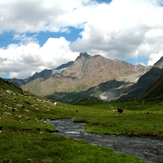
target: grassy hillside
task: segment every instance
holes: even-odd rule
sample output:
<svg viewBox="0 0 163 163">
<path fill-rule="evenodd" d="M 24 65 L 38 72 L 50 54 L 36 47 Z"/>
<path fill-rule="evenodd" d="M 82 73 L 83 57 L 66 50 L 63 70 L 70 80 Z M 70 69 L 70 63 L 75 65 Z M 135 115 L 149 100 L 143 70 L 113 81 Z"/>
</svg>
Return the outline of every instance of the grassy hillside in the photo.
<svg viewBox="0 0 163 163">
<path fill-rule="evenodd" d="M 89 145 L 83 141 L 77 141 L 63 137 L 53 135 L 52 132 L 58 131 L 44 121 L 47 119 L 68 118 L 75 117 L 76 115 L 75 109 L 79 109 L 79 114 L 83 120 L 87 120 L 90 116 L 90 125 L 94 125 L 92 123 L 97 112 L 104 112 L 100 115 L 105 117 L 108 110 L 106 110 L 108 104 L 104 104 L 105 108 L 101 107 L 98 110 L 96 106 L 85 106 L 71 105 L 59 103 L 58 102 L 56 107 L 53 102 L 25 92 L 11 84 L 0 79 L 0 163 L 7 162 L 13 163 L 26 162 L 30 162 L 35 163 L 39 162 L 48 163 L 52 162 L 59 163 L 69 162 L 74 163 L 78 162 L 84 163 L 85 162 L 93 163 L 110 162 L 115 163 L 126 162 L 139 163 L 144 161 L 131 156 L 116 153 L 109 148 Z M 109 111 L 108 117 L 113 114 Z"/>
</svg>

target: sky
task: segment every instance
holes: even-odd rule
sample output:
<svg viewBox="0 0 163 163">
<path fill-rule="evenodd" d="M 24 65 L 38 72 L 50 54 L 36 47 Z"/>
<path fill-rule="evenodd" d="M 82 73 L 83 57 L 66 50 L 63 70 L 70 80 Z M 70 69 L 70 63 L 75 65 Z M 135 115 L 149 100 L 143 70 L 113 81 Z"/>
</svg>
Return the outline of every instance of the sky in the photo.
<svg viewBox="0 0 163 163">
<path fill-rule="evenodd" d="M 16 78 L 23 79 L 32 75 L 45 69 L 54 69 L 62 64 L 75 60 L 81 52 L 87 52 L 90 56 L 100 55 L 110 59 L 119 59 L 131 63 L 135 65 L 140 64 L 147 66 L 152 65 L 163 56 L 163 0 L 1 0 L 0 5 L 0 77 L 5 78 Z"/>
</svg>

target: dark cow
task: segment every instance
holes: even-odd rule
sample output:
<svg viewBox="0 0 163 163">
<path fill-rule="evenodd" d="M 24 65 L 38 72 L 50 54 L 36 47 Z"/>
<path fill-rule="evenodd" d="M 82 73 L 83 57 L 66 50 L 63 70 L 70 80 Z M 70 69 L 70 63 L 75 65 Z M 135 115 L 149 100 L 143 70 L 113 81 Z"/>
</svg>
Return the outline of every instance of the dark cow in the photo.
<svg viewBox="0 0 163 163">
<path fill-rule="evenodd" d="M 76 113 L 78 113 L 78 110 L 75 110 Z"/>
<path fill-rule="evenodd" d="M 124 108 L 116 108 L 115 111 L 116 116 L 119 112 L 120 115 L 123 113 L 124 109 Z"/>
<path fill-rule="evenodd" d="M 152 112 L 146 112 L 146 114 L 152 114 Z"/>
</svg>

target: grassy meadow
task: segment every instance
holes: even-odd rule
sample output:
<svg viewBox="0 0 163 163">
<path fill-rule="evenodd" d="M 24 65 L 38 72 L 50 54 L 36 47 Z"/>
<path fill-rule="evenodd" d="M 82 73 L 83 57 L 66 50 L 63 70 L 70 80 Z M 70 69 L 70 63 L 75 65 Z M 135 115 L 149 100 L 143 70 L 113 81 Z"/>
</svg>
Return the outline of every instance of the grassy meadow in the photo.
<svg viewBox="0 0 163 163">
<path fill-rule="evenodd" d="M 159 99 L 160 100 L 140 101 L 132 101 L 114 102 L 106 103 L 94 101 L 91 105 L 86 102 L 80 102 L 80 105 L 78 105 L 78 116 L 75 121 L 78 122 L 87 122 L 86 129 L 87 132 L 91 132 L 96 133 L 114 135 L 120 135 L 137 136 L 154 138 L 163 139 L 163 129 L 162 125 L 163 121 L 163 100 Z M 122 115 L 116 115 L 114 111 L 112 111 L 118 107 L 121 107 L 126 108 L 125 109 Z"/>
<path fill-rule="evenodd" d="M 0 88 L 0 163 L 8 162 L 12 163 L 27 162 L 38 163 L 36 162 L 49 163 L 53 162 L 56 163 L 77 163 L 75 162 L 84 163 L 122 163 L 120 162 L 127 163 L 140 163 L 144 161 L 132 156 L 117 153 L 106 147 L 101 147 L 94 145 L 90 145 L 82 140 L 77 141 L 70 138 L 67 138 L 60 136 L 53 135 L 53 133 L 58 131 L 44 121 L 47 119 L 70 118 L 75 117 L 75 122 L 86 122 L 87 124 L 85 127 L 86 131 L 89 132 L 105 134 L 146 136 L 147 137 L 163 138 L 163 129 L 162 125 L 163 119 L 163 101 L 159 100 L 147 101 L 138 101 L 116 102 L 106 103 L 98 101 L 88 100 L 88 99 L 79 101 L 78 103 L 74 105 L 59 103 L 55 106 L 52 101 L 36 96 L 30 94 L 19 89 L 8 83 L 4 83 L 0 80 L 1 87 Z M 124 107 L 125 109 L 124 113 L 120 116 L 116 116 L 113 110 L 117 107 Z M 152 112 L 152 114 L 146 114 L 146 112 Z"/>
</svg>

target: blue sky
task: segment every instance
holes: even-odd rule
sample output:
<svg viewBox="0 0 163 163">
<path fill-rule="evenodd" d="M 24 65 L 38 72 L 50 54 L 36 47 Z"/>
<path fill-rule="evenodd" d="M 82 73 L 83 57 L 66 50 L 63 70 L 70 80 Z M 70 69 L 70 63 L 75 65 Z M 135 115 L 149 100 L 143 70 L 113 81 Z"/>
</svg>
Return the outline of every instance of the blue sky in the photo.
<svg viewBox="0 0 163 163">
<path fill-rule="evenodd" d="M 123 60 L 134 64 L 153 65 L 163 54 L 163 23 L 162 19 L 163 15 L 163 11 L 162 0 L 90 0 L 71 0 L 67 1 L 63 0 L 11 0 L 0 0 L 0 9 L 1 13 L 0 18 L 0 77 L 7 78 L 26 78 L 32 75 L 36 72 L 39 72 L 46 68 L 53 69 L 62 64 L 76 59 L 80 52 L 86 52 L 92 56 L 99 54 L 107 58 Z"/>
</svg>

